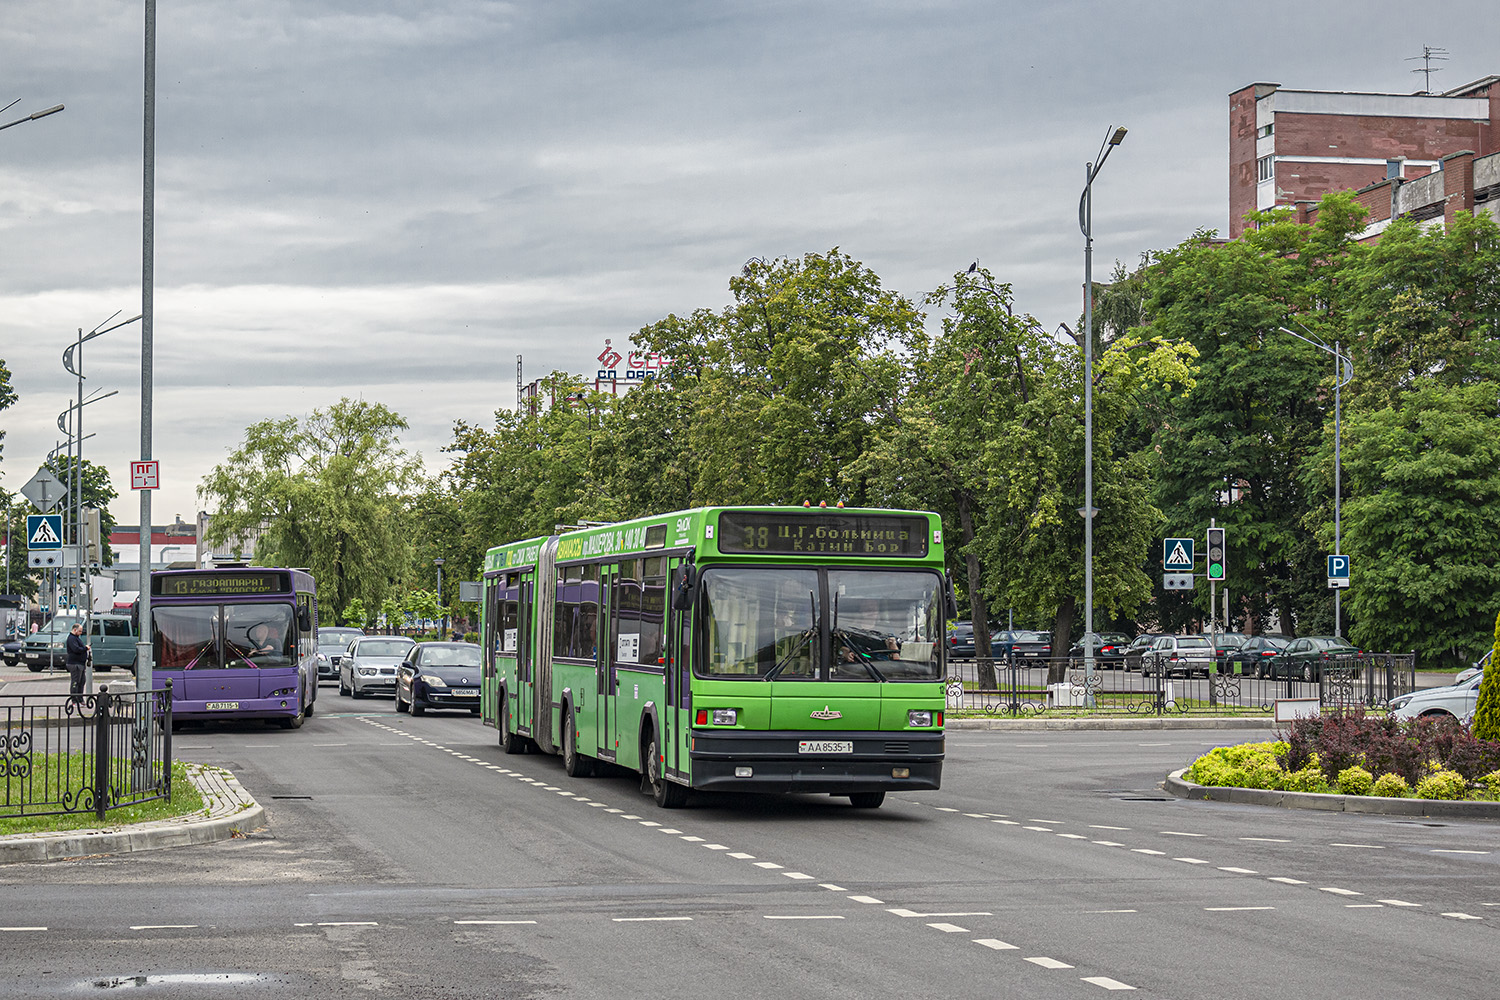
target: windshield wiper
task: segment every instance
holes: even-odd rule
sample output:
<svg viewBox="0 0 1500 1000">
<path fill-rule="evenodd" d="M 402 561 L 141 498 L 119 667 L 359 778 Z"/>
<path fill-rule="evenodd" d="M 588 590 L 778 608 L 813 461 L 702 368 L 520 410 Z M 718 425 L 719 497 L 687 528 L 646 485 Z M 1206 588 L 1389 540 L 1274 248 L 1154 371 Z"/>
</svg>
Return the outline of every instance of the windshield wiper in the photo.
<svg viewBox="0 0 1500 1000">
<path fill-rule="evenodd" d="M 878 681 L 885 683 L 886 679 L 874 665 L 872 655 L 854 646 L 847 633 L 840 631 L 833 632 L 834 638 L 842 643 L 842 648 L 850 650 L 856 658 L 854 661 L 842 661 L 846 663 L 853 662 L 862 666 Z"/>
<path fill-rule="evenodd" d="M 789 648 L 787 652 L 764 676 L 765 681 L 773 679 L 794 659 L 809 642 L 815 630 L 809 629 L 802 632 L 798 637 L 798 641 Z"/>
</svg>

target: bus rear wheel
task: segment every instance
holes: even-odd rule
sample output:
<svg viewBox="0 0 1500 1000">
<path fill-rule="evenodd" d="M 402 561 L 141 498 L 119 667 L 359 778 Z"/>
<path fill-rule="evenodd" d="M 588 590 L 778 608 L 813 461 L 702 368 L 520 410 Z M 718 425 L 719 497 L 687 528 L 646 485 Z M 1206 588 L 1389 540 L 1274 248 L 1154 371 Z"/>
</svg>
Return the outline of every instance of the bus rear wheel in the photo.
<svg viewBox="0 0 1500 1000">
<path fill-rule="evenodd" d="M 886 793 L 883 791 L 850 793 L 851 805 L 856 808 L 867 809 L 879 808 L 883 803 Z"/>
<path fill-rule="evenodd" d="M 584 778 L 592 776 L 595 770 L 593 757 L 581 754 L 577 748 L 577 736 L 575 720 L 569 706 L 564 706 L 565 715 L 562 752 L 565 772 L 569 777 Z"/>
<path fill-rule="evenodd" d="M 681 808 L 687 803 L 688 789 L 667 779 L 663 772 L 661 757 L 656 734 L 653 730 L 649 738 L 644 754 L 645 776 L 654 800 L 659 807 L 667 809 Z"/>
<path fill-rule="evenodd" d="M 522 737 L 512 732 L 510 712 L 508 700 L 502 691 L 501 697 L 504 702 L 499 725 L 499 744 L 504 753 L 511 755 L 524 754 L 526 750 Z"/>
</svg>

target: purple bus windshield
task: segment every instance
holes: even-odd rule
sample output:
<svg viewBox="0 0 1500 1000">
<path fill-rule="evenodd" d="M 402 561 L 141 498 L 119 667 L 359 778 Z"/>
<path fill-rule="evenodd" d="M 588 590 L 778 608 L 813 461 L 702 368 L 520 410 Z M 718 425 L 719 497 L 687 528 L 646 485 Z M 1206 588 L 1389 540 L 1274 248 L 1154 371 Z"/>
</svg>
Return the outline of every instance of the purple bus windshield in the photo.
<svg viewBox="0 0 1500 1000">
<path fill-rule="evenodd" d="M 250 669 L 294 666 L 292 641 L 293 608 L 286 604 L 245 604 L 180 607 L 159 607 L 152 610 L 155 627 L 155 659 L 159 669 L 176 670 Z"/>
</svg>

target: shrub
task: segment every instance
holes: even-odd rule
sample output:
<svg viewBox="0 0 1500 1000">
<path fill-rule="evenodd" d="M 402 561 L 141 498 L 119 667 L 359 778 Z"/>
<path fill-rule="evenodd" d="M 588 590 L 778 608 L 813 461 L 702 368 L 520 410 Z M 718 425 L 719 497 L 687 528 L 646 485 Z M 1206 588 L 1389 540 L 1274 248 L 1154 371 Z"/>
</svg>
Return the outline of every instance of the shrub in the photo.
<svg viewBox="0 0 1500 1000">
<path fill-rule="evenodd" d="M 1285 790 L 1302 792 L 1325 793 L 1330 791 L 1330 786 L 1314 755 L 1313 761 L 1298 771 L 1287 773 L 1282 785 Z"/>
<path fill-rule="evenodd" d="M 1409 797 L 1410 791 L 1410 786 L 1403 776 L 1393 773 L 1385 773 L 1375 780 L 1371 790 L 1371 794 L 1378 797 L 1401 798 Z"/>
<path fill-rule="evenodd" d="M 1483 798 L 1491 800 L 1500 800 L 1500 769 L 1479 778 L 1484 790 L 1480 793 Z"/>
<path fill-rule="evenodd" d="M 1337 776 L 1337 787 L 1339 792 L 1346 795 L 1366 796 L 1370 794 L 1374 781 L 1374 777 L 1371 772 L 1360 766 L 1356 765 L 1340 771 Z"/>
<path fill-rule="evenodd" d="M 1467 795 L 1467 781 L 1462 775 L 1452 770 L 1440 769 L 1421 780 L 1416 787 L 1416 796 L 1423 799 L 1464 799 Z"/>
</svg>

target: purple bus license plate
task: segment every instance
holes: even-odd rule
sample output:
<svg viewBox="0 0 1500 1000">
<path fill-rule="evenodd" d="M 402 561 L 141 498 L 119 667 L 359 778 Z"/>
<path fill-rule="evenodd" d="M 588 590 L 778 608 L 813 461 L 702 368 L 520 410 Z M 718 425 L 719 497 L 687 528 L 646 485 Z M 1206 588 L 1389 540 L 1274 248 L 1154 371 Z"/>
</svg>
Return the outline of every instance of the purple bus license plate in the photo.
<svg viewBox="0 0 1500 1000">
<path fill-rule="evenodd" d="M 205 708 L 208 710 L 238 710 L 241 704 L 237 702 L 207 702 Z"/>
</svg>

